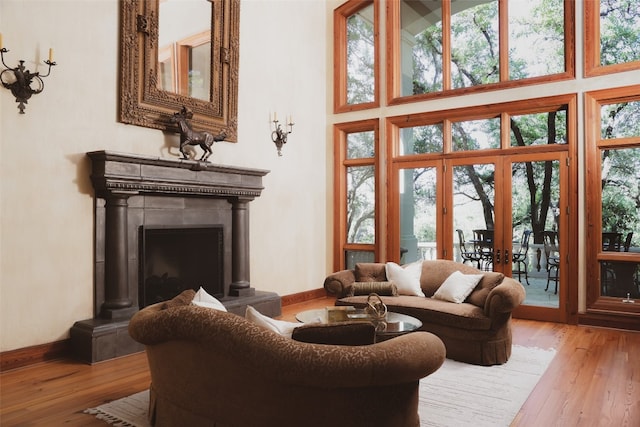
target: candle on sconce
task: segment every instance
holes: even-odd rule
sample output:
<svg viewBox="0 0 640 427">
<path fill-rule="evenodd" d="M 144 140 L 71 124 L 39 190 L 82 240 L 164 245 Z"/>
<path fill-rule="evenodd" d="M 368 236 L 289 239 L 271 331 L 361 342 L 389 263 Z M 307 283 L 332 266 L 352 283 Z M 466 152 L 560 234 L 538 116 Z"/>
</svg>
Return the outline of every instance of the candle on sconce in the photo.
<svg viewBox="0 0 640 427">
<path fill-rule="evenodd" d="M 274 119 L 273 120 L 274 122 L 277 121 L 277 112 L 274 112 Z"/>
<path fill-rule="evenodd" d="M 3 37 L 1 32 L 0 34 L 0 49 L 4 48 L 3 47 Z"/>
<path fill-rule="evenodd" d="M 53 62 L 53 48 L 50 48 L 49 51 L 49 62 Z"/>
</svg>

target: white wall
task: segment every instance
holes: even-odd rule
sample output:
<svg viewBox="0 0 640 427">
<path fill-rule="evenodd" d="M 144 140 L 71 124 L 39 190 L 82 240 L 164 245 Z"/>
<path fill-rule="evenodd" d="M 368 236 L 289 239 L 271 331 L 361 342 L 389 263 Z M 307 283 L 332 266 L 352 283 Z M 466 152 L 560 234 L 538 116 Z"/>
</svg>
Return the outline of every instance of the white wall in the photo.
<svg viewBox="0 0 640 427">
<path fill-rule="evenodd" d="M 44 92 L 31 98 L 23 115 L 19 115 L 10 91 L 0 87 L 0 352 L 66 339 L 73 322 L 93 317 L 93 190 L 89 179 L 90 167 L 84 153 L 102 149 L 177 159 L 177 137 L 167 140 L 160 131 L 117 123 L 119 2 L 115 0 L 1 0 L 0 5 L 0 28 L 6 49 L 5 62 L 13 68 L 21 58 L 29 70 L 47 72 L 40 64 L 53 46 L 57 65 L 46 80 Z M 212 163 L 266 169 L 271 171 L 264 179 L 265 191 L 251 205 L 251 282 L 254 287 L 284 295 L 320 288 L 330 266 L 327 227 L 328 198 L 327 169 L 330 162 L 327 135 L 327 42 L 327 11 L 325 1 L 241 0 L 241 20 L 238 144 L 222 143 L 215 145 Z M 269 113 L 275 111 L 282 117 L 293 113 L 296 124 L 280 158 L 270 138 Z"/>
</svg>

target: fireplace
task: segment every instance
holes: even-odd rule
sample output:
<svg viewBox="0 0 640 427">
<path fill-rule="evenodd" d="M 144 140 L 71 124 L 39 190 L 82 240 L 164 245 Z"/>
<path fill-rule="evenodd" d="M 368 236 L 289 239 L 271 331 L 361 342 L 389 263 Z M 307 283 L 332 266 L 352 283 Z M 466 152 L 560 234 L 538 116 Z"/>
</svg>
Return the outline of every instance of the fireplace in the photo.
<svg viewBox="0 0 640 427">
<path fill-rule="evenodd" d="M 128 321 L 140 308 L 158 301 L 169 299 L 184 289 L 202 287 L 221 301 L 229 312 L 243 316 L 247 305 L 251 305 L 263 313 L 273 317 L 281 314 L 281 301 L 277 293 L 255 289 L 250 283 L 249 218 L 249 203 L 262 194 L 262 178 L 269 171 L 211 164 L 189 160 L 174 160 L 103 151 L 87 153 L 92 163 L 91 179 L 95 190 L 94 318 L 75 322 L 70 332 L 72 347 L 77 358 L 92 363 L 140 351 L 144 348 L 128 336 Z"/>
<path fill-rule="evenodd" d="M 196 291 L 201 287 L 209 294 L 219 298 L 224 298 L 224 252 L 223 225 L 214 226 L 141 226 L 139 230 L 139 270 L 138 299 L 140 308 L 173 298 L 184 290 L 191 289 Z"/>
</svg>

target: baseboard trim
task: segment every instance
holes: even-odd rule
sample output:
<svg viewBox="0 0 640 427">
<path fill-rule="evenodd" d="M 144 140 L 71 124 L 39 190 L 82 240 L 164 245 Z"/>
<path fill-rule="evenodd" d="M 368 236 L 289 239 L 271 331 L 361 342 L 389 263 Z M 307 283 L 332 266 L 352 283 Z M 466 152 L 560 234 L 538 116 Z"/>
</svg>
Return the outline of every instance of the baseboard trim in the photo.
<svg viewBox="0 0 640 427">
<path fill-rule="evenodd" d="M 304 302 L 320 298 L 323 298 L 327 296 L 327 294 L 324 288 L 316 289 L 293 294 L 282 296 L 281 299 L 282 306 L 286 306 L 290 305 Z"/>
<path fill-rule="evenodd" d="M 578 318 L 578 324 L 584 326 L 590 326 L 612 328 L 633 331 L 640 331 L 640 322 L 638 322 L 638 316 L 620 316 L 609 313 L 599 313 L 589 312 L 584 314 L 580 314 Z"/>
<path fill-rule="evenodd" d="M 71 357 L 71 349 L 70 338 L 65 340 L 53 342 L 0 353 L 0 372 L 3 372 L 39 363 L 58 359 Z"/>
</svg>

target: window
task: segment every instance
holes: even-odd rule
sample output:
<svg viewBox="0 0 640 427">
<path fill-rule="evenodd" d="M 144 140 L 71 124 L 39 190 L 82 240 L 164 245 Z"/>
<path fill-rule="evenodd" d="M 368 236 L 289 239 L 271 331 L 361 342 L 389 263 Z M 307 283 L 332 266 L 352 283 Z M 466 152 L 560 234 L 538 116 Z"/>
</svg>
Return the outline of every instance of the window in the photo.
<svg viewBox="0 0 640 427">
<path fill-rule="evenodd" d="M 350 0 L 336 10 L 334 104 L 339 124 L 335 126 L 335 268 L 352 265 L 357 254 L 367 260 L 409 262 L 419 259 L 446 258 L 521 277 L 527 284 L 527 301 L 515 314 L 519 317 L 564 322 L 588 321 L 584 309 L 614 312 L 640 310 L 640 306 L 621 301 L 640 288 L 640 228 L 640 144 L 640 86 L 588 92 L 615 84 L 639 84 L 633 73 L 624 73 L 622 83 L 612 76 L 588 79 L 575 79 L 575 59 L 584 51 L 586 76 L 640 69 L 639 2 L 634 0 L 382 0 L 373 1 L 374 61 L 377 65 L 377 28 L 384 31 L 383 101 L 371 103 L 371 77 L 362 81 L 356 67 L 347 69 L 348 18 L 372 2 Z M 347 140 L 374 131 L 374 151 L 361 149 L 353 155 L 347 153 Z M 585 36 L 576 50 L 576 7 L 585 14 Z M 373 67 L 373 93 L 378 94 L 378 69 Z M 584 148 L 578 144 L 578 133 L 585 126 Z M 349 73 L 361 84 L 347 85 Z M 534 283 L 544 281 L 541 292 L 534 291 Z M 586 281 L 587 296 L 577 298 Z M 577 116 L 584 99 L 584 117 Z M 351 87 L 363 93 L 347 95 Z M 378 27 L 378 6 L 383 20 Z M 626 312 L 623 318 L 638 320 Z M 483 230 L 490 239 L 480 239 Z M 378 134 L 378 121 L 384 130 Z"/>
<path fill-rule="evenodd" d="M 487 119 L 460 121 L 452 123 L 452 145 L 454 151 L 481 150 L 481 149 L 500 148 L 500 117 Z"/>
<path fill-rule="evenodd" d="M 584 2 L 585 14 L 585 75 L 590 76 L 636 69 L 640 68 L 640 51 L 638 47 L 640 43 L 640 3 L 636 0 L 593 0 Z"/>
<path fill-rule="evenodd" d="M 370 108 L 378 106 L 378 29 L 378 0 L 370 1 L 350 0 L 334 11 L 334 53 L 336 66 L 334 70 L 334 108 L 336 112 Z"/>
<path fill-rule="evenodd" d="M 488 0 L 475 2 L 464 0 L 402 0 L 388 3 L 387 30 L 388 57 L 388 95 L 390 104 L 421 99 L 473 88 L 486 90 L 513 85 L 515 81 L 538 81 L 542 78 L 565 79 L 574 76 L 574 65 L 568 60 L 574 56 L 573 29 L 574 2 L 562 0 Z"/>
<path fill-rule="evenodd" d="M 375 262 L 378 242 L 378 213 L 379 205 L 377 201 L 380 193 L 378 186 L 377 170 L 378 120 L 367 120 L 366 121 L 335 125 L 335 172 L 336 194 L 338 201 L 334 219 L 335 241 L 340 243 L 341 249 L 334 260 L 340 269 L 353 268 L 357 262 Z"/>
<path fill-rule="evenodd" d="M 483 270 L 500 272 L 508 276 L 517 275 L 527 287 L 527 297 L 524 302 L 528 309 L 543 313 L 546 320 L 566 321 L 565 307 L 571 291 L 570 277 L 576 276 L 577 201 L 574 190 L 577 179 L 576 149 L 576 124 L 577 95 L 572 94 L 391 117 L 386 122 L 387 144 L 396 146 L 389 154 L 388 192 L 382 197 L 386 202 L 387 259 L 395 260 L 399 250 L 401 263 L 441 258 L 467 263 Z M 554 252 L 546 251 L 545 236 L 553 236 Z M 525 233 L 529 236 L 523 245 L 522 240 Z"/>
<path fill-rule="evenodd" d="M 617 306 L 615 310 L 640 312 L 639 307 L 625 301 L 640 298 L 640 85 L 592 92 L 586 94 L 587 124 L 587 177 L 587 216 L 589 224 L 588 245 L 588 277 L 587 308 L 598 309 L 604 306 Z"/>
</svg>

